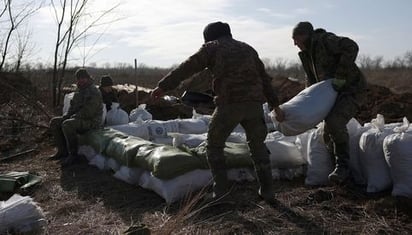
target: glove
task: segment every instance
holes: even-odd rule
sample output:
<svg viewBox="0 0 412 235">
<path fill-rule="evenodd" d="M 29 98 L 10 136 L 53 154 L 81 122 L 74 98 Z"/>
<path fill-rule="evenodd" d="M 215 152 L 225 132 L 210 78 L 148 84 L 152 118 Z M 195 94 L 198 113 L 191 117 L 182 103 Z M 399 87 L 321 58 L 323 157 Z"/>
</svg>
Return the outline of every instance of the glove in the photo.
<svg viewBox="0 0 412 235">
<path fill-rule="evenodd" d="M 339 92 L 343 90 L 346 84 L 346 80 L 342 79 L 334 78 L 332 81 L 332 87 L 333 87 L 335 91 Z"/>
</svg>

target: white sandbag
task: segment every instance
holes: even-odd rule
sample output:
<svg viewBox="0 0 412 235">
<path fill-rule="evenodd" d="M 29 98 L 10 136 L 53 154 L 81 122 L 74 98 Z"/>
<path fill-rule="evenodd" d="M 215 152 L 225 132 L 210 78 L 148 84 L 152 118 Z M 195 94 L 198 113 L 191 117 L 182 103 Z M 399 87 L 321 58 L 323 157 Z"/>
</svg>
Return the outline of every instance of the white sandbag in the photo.
<svg viewBox="0 0 412 235">
<path fill-rule="evenodd" d="M 173 142 L 174 138 L 169 136 L 165 136 L 167 137 L 160 137 L 152 139 L 151 138 L 151 142 L 158 144 L 168 145 L 173 146 Z"/>
<path fill-rule="evenodd" d="M 111 128 L 122 132 L 128 135 L 129 135 L 141 138 L 147 140 L 151 139 L 150 138 L 148 127 L 148 126 L 145 122 L 141 123 L 139 123 L 131 122 L 126 124 L 120 125 L 111 126 Z"/>
<path fill-rule="evenodd" d="M 106 119 L 105 125 L 108 126 L 120 125 L 129 123 L 129 115 L 124 110 L 120 108 L 119 103 L 112 103 L 111 109 L 108 112 L 107 110 Z"/>
<path fill-rule="evenodd" d="M 243 132 L 232 132 L 228 138 L 227 138 L 226 142 L 239 143 L 246 143 L 247 141 L 246 134 Z"/>
<path fill-rule="evenodd" d="M 207 139 L 207 134 L 189 134 L 173 133 L 169 133 L 167 134 L 173 138 L 172 144 L 174 147 L 178 147 L 184 145 L 190 148 L 193 148 L 198 146 Z"/>
<path fill-rule="evenodd" d="M 308 144 L 309 148 L 308 149 L 308 161 L 305 182 L 306 185 L 326 185 L 329 183 L 328 176 L 333 170 L 334 168 L 331 156 L 327 149 L 323 139 L 323 124 L 310 134 Z"/>
<path fill-rule="evenodd" d="M 362 134 L 371 128 L 371 125 L 361 126 L 360 124 L 356 119 L 352 118 L 346 126 L 347 126 L 349 136 L 350 146 L 350 152 L 349 167 L 351 171 L 351 174 L 355 183 L 359 185 L 366 185 L 367 181 L 366 182 L 366 177 L 360 159 L 360 155 L 359 142 Z"/>
<path fill-rule="evenodd" d="M 289 101 L 279 106 L 283 111 L 285 116 L 285 120 L 279 123 L 276 120 L 274 111 L 271 112 L 273 121 L 274 121 L 276 128 L 284 134 L 289 136 L 298 135 L 314 127 L 324 119 L 330 111 L 334 104 L 338 93 L 332 88 L 332 79 L 328 79 L 317 83 L 303 90 Z"/>
<path fill-rule="evenodd" d="M 90 160 L 93 159 L 97 153 L 94 149 L 93 147 L 85 145 L 80 145 L 82 146 L 79 146 L 78 150 L 78 154 L 81 155 L 85 156 L 88 161 L 92 161 Z"/>
<path fill-rule="evenodd" d="M 72 93 L 65 94 L 64 99 L 62 114 L 64 115 L 67 114 L 68 111 L 71 104 L 72 103 L 70 103 L 73 98 L 75 92 L 70 92 Z"/>
<path fill-rule="evenodd" d="M 194 110 L 193 111 L 192 119 L 199 119 L 203 121 L 208 125 L 209 124 L 212 117 L 211 115 L 200 114 L 198 113 Z"/>
<path fill-rule="evenodd" d="M 96 154 L 94 158 L 91 159 L 91 161 L 89 161 L 89 165 L 95 166 L 96 167 L 101 170 L 109 170 L 110 168 L 108 164 L 108 158 L 107 158 L 100 154 Z"/>
<path fill-rule="evenodd" d="M 296 137 L 286 137 L 282 135 L 276 138 L 272 135 L 268 135 L 265 141 L 266 146 L 270 152 L 270 160 L 272 168 L 278 168 L 285 169 L 294 168 L 307 164 L 303 157 L 301 153 L 295 144 Z M 279 133 L 281 132 L 276 132 Z"/>
<path fill-rule="evenodd" d="M 198 190 L 202 189 L 208 185 L 212 182 L 212 176 L 210 170 L 201 169 L 197 169 L 174 178 L 169 180 L 162 180 L 154 176 L 148 171 L 144 171 L 139 180 L 139 185 L 143 188 L 152 190 L 162 197 L 166 202 L 168 204 L 172 203 L 180 199 L 184 199 L 184 198 L 194 194 Z"/>
<path fill-rule="evenodd" d="M 188 134 L 199 134 L 206 133 L 208 129 L 208 123 L 201 119 L 195 119 L 191 118 L 193 119 L 182 119 L 178 120 L 178 125 L 179 133 Z"/>
<path fill-rule="evenodd" d="M 393 133 L 393 129 L 386 129 L 383 116 L 378 114 L 376 119 L 373 119 L 371 123 L 372 127 L 361 135 L 359 143 L 360 151 L 359 150 L 360 162 L 367 181 L 367 192 L 372 193 L 379 192 L 388 189 L 392 186 L 392 179 L 391 179 L 389 167 L 385 159 L 383 148 L 383 142 L 385 137 Z"/>
<path fill-rule="evenodd" d="M 173 138 L 172 144 L 174 147 L 178 147 L 184 145 L 190 148 L 193 148 L 198 146 L 203 142 L 207 140 L 207 133 L 201 134 L 190 134 L 172 133 L 168 133 L 169 136 Z M 228 142 L 237 143 L 246 143 L 246 137 L 244 133 L 235 132 L 231 133 L 231 134 L 226 141 Z"/>
<path fill-rule="evenodd" d="M 167 137 L 167 133 L 172 132 L 179 132 L 179 129 L 178 120 L 170 120 L 166 121 L 155 120 L 151 120 L 143 123 L 147 125 L 147 127 L 150 139 L 153 139 L 161 137 Z"/>
<path fill-rule="evenodd" d="M 301 153 L 303 158 L 307 164 L 308 162 L 308 145 L 310 134 L 316 130 L 317 129 L 311 129 L 309 130 L 296 136 L 295 144 Z"/>
<path fill-rule="evenodd" d="M 139 168 L 130 168 L 126 166 L 121 166 L 119 170 L 117 170 L 113 176 L 118 179 L 130 184 L 135 185 L 139 184 L 139 180 L 144 171 L 143 169 Z"/>
<path fill-rule="evenodd" d="M 146 110 L 146 104 L 140 104 L 138 107 L 132 110 L 131 111 L 129 116 L 129 120 L 130 122 L 134 122 L 139 120 L 144 121 L 148 120 L 152 120 L 152 114 Z"/>
<path fill-rule="evenodd" d="M 75 93 L 76 92 L 70 92 L 72 93 L 65 94 L 64 99 L 62 114 L 64 115 L 67 114 L 67 113 L 69 109 L 71 104 L 71 100 L 72 100 Z M 103 110 L 102 115 L 102 120 L 101 125 L 104 125 L 107 113 L 105 105 L 102 105 L 103 108 L 101 109 Z"/>
<path fill-rule="evenodd" d="M 412 126 L 409 125 L 409 121 L 405 118 L 404 119 L 405 125 L 401 128 L 394 128 L 396 133 L 386 136 L 383 143 L 383 147 L 385 158 L 390 168 L 391 178 L 392 176 L 393 183 L 392 196 L 402 196 L 412 198 L 412 131 Z"/>
<path fill-rule="evenodd" d="M 22 196 L 15 194 L 6 201 L 0 201 L 0 234 L 8 234 L 12 231 L 19 234 L 21 233 L 38 232 L 47 225 L 47 221 L 43 212 L 41 208 L 35 203 L 31 197 L 27 196 Z"/>
<path fill-rule="evenodd" d="M 266 126 L 268 130 L 268 132 L 272 132 L 276 130 L 276 127 L 272 120 L 270 113 L 269 106 L 267 102 L 263 104 L 264 118 Z"/>
<path fill-rule="evenodd" d="M 112 158 L 107 158 L 107 162 L 106 163 L 108 169 L 109 167 L 109 169 L 114 171 L 115 172 L 119 170 L 121 166 L 119 162 Z"/>
</svg>

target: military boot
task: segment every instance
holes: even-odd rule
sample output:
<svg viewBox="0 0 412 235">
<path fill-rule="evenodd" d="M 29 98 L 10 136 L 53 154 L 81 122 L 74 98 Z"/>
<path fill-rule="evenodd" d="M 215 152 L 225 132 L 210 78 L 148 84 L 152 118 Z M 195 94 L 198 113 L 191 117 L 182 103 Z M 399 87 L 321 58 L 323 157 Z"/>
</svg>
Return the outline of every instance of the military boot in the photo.
<svg viewBox="0 0 412 235">
<path fill-rule="evenodd" d="M 258 180 L 260 186 L 258 191 L 258 195 L 265 201 L 269 203 L 273 203 L 275 202 L 274 197 L 273 184 L 273 180 L 271 170 L 271 168 L 269 164 L 255 164 L 255 169 Z"/>
<path fill-rule="evenodd" d="M 348 161 L 349 163 L 349 144 L 347 143 L 340 143 L 338 144 L 334 143 L 334 154 L 336 158 L 336 166 L 333 172 L 329 174 L 328 178 L 331 183 L 338 184 L 342 184 L 346 182 L 350 177 L 350 171 Z"/>
<path fill-rule="evenodd" d="M 65 138 L 61 130 L 57 130 L 53 129 L 52 132 L 54 139 L 55 144 L 57 148 L 57 152 L 53 155 L 48 158 L 47 160 L 58 160 L 66 158 L 68 156 L 68 152 Z"/>
</svg>

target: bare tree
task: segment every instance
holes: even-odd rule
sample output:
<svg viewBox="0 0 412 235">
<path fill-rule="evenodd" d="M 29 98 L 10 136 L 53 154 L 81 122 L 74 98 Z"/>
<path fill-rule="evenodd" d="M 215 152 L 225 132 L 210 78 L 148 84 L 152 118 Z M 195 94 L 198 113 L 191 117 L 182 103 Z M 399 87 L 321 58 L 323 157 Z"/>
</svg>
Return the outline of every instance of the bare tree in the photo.
<svg viewBox="0 0 412 235">
<path fill-rule="evenodd" d="M 6 62 L 6 58 L 9 51 L 11 38 L 13 34 L 19 26 L 38 10 L 42 5 L 42 1 L 40 4 L 34 0 L 33 1 L 17 2 L 21 4 L 16 6 L 12 0 L 4 0 L 3 2 L 4 6 L 1 9 L 0 14 L 0 18 L 8 18 L 4 21 L 8 24 L 4 33 L 5 37 L 1 39 L 1 52 L 0 71 L 2 71 Z"/>
<path fill-rule="evenodd" d="M 97 14 L 98 15 L 87 12 L 87 5 L 91 2 L 88 0 L 59 0 L 58 5 L 56 4 L 55 0 L 51 0 L 55 15 L 57 24 L 57 36 L 55 48 L 52 87 L 53 85 L 53 105 L 58 106 L 60 102 L 62 84 L 63 84 L 69 56 L 75 46 L 78 45 L 79 41 L 85 38 L 91 29 L 101 25 L 102 20 L 111 12 L 118 7 L 118 4 L 111 8 Z M 85 21 L 86 15 L 94 19 L 83 27 L 81 27 L 80 23 Z"/>
<path fill-rule="evenodd" d="M 23 32 L 17 31 L 17 36 L 16 55 L 15 68 L 13 69 L 17 72 L 19 72 L 22 64 L 23 58 L 28 58 L 31 53 L 32 53 L 34 49 L 34 45 L 29 41 L 32 37 L 32 31 L 26 28 Z"/>
</svg>

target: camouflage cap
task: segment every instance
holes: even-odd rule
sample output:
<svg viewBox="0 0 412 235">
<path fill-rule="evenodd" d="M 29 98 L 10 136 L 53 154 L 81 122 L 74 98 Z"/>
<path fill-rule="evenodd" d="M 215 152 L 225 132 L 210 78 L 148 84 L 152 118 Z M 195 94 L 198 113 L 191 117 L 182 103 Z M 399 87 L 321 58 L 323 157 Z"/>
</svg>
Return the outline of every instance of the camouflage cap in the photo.
<svg viewBox="0 0 412 235">
<path fill-rule="evenodd" d="M 92 77 L 90 75 L 85 68 L 79 68 L 75 73 L 75 75 L 76 79 L 87 78 L 91 79 L 90 78 Z"/>
<path fill-rule="evenodd" d="M 314 29 L 311 23 L 306 21 L 302 22 L 300 22 L 294 27 L 292 37 L 295 37 L 297 35 L 311 35 L 313 33 Z"/>
</svg>

